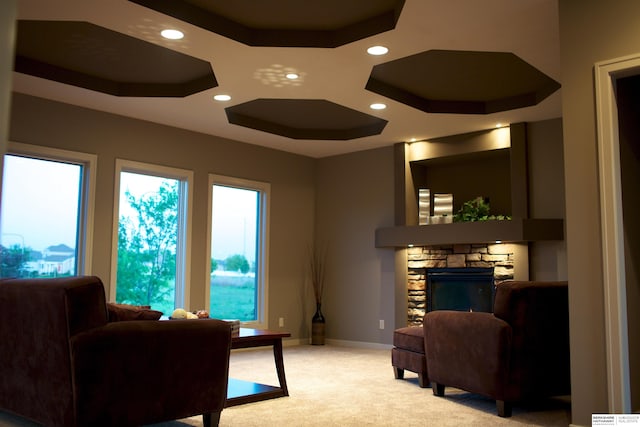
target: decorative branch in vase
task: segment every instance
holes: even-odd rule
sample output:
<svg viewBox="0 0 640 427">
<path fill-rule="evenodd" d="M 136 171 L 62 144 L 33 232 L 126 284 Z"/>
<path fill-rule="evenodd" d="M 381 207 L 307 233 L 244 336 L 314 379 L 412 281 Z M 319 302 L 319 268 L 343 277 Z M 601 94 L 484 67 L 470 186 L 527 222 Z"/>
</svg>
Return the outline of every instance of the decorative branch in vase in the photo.
<svg viewBox="0 0 640 427">
<path fill-rule="evenodd" d="M 326 262 L 326 247 L 319 248 L 316 246 L 311 246 L 309 250 L 309 265 L 310 281 L 313 289 L 316 306 L 316 311 L 312 319 L 312 345 L 323 345 L 325 336 L 325 319 L 321 309 L 324 286 Z"/>
</svg>

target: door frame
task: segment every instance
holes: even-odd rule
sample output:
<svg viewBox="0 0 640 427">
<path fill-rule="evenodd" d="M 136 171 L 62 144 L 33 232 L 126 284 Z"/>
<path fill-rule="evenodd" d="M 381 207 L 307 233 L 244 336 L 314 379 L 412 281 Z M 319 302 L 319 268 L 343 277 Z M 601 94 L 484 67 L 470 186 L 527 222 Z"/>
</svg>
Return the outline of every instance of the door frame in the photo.
<svg viewBox="0 0 640 427">
<path fill-rule="evenodd" d="M 640 53 L 629 56 L 595 63 L 595 83 L 599 179 L 600 183 L 600 197 L 602 252 L 607 368 L 607 386 L 610 413 L 631 413 L 631 403 L 628 335 L 623 214 L 618 119 L 618 109 L 616 99 L 616 81 L 620 78 L 640 74 Z"/>
</svg>

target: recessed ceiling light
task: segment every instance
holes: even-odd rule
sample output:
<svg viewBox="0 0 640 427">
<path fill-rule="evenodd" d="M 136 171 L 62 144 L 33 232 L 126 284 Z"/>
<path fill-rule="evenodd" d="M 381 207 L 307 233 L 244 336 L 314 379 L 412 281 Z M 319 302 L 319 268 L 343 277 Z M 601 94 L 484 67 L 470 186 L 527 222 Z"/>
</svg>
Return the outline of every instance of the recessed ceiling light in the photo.
<svg viewBox="0 0 640 427">
<path fill-rule="evenodd" d="M 387 53 L 389 49 L 387 47 L 381 46 L 377 45 L 379 46 L 373 46 L 367 49 L 367 53 L 371 55 L 383 55 Z"/>
<path fill-rule="evenodd" d="M 386 108 L 386 105 L 382 103 L 374 103 L 370 105 L 370 108 L 376 110 L 381 110 Z"/>
<path fill-rule="evenodd" d="M 295 80 L 299 78 L 299 74 L 295 73 L 287 73 L 285 76 L 286 78 L 291 80 Z"/>
<path fill-rule="evenodd" d="M 172 29 L 166 29 L 161 31 L 161 34 L 164 38 L 172 40 L 178 40 L 183 38 L 185 34 L 178 30 Z"/>
<path fill-rule="evenodd" d="M 228 95 L 224 94 L 217 94 L 219 95 L 215 95 L 214 98 L 217 101 L 228 101 L 232 98 Z"/>
</svg>

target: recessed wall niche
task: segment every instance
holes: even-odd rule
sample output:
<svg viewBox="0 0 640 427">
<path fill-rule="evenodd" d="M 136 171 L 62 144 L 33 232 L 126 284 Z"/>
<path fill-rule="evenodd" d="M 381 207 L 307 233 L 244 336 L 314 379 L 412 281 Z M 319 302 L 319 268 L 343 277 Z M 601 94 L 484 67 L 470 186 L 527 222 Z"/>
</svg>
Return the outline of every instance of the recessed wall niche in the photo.
<svg viewBox="0 0 640 427">
<path fill-rule="evenodd" d="M 523 216 L 521 212 L 526 211 L 526 198 L 522 200 L 514 196 L 523 182 L 513 175 L 526 175 L 526 157 L 521 156 L 522 151 L 526 149 L 526 141 L 519 142 L 522 125 L 512 126 L 415 142 L 406 145 L 406 163 L 405 200 L 406 216 L 404 225 L 415 225 L 414 216 L 419 188 L 429 188 L 432 196 L 437 193 L 453 194 L 453 214 L 457 213 L 465 202 L 480 196 L 489 199 L 492 214 L 497 215 Z M 526 186 L 520 189 L 526 191 Z M 516 143 L 512 144 L 515 136 Z"/>
<path fill-rule="evenodd" d="M 429 188 L 432 196 L 437 193 L 453 193 L 453 213 L 457 213 L 465 202 L 480 196 L 489 199 L 492 215 L 511 215 L 510 153 L 508 148 L 504 148 L 471 154 L 464 154 L 410 162 L 411 173 L 415 189 L 415 197 L 418 198 L 418 190 L 422 188 Z"/>
<path fill-rule="evenodd" d="M 396 145 L 396 212 L 395 225 L 376 229 L 376 247 L 388 247 L 405 248 L 410 245 L 417 246 L 488 243 L 499 241 L 512 243 L 551 240 L 564 240 L 563 218 L 529 216 L 529 199 L 530 195 L 527 132 L 527 123 L 516 123 L 508 127 L 417 142 Z M 465 201 L 481 196 L 490 198 L 492 215 L 507 214 L 512 220 L 497 220 L 447 223 L 437 222 L 422 226 L 418 224 L 418 191 L 421 186 L 428 186 L 432 194 L 440 192 L 453 194 L 454 204 L 458 209 Z M 486 180 L 478 179 L 474 174 L 485 176 Z"/>
</svg>

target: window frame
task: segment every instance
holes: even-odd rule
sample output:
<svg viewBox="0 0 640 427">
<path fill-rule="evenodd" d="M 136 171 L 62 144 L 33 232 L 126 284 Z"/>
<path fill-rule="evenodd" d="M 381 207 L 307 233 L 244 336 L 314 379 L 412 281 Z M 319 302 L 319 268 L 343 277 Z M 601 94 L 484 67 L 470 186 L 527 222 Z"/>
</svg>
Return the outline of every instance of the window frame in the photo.
<svg viewBox="0 0 640 427">
<path fill-rule="evenodd" d="M 120 180 L 121 172 L 125 172 L 178 180 L 179 184 L 178 219 L 179 236 L 181 229 L 184 234 L 183 240 L 178 237 L 176 245 L 176 273 L 175 296 L 175 307 L 188 308 L 190 301 L 191 273 L 192 212 L 193 201 L 190 192 L 193 187 L 193 171 L 171 167 L 116 158 L 114 177 L 114 195 L 113 218 L 111 264 L 109 301 L 116 302 L 118 257 L 118 236 L 120 201 Z"/>
<path fill-rule="evenodd" d="M 268 329 L 268 297 L 269 235 L 269 220 L 270 202 L 269 204 L 271 186 L 269 183 L 215 174 L 209 174 L 208 187 L 207 243 L 206 252 L 207 258 L 205 276 L 205 306 L 209 308 L 211 301 L 211 273 L 210 269 L 211 255 L 213 211 L 213 186 L 218 185 L 254 191 L 259 193 L 258 214 L 257 247 L 256 264 L 257 308 L 256 321 L 242 322 L 243 327 L 262 329 Z"/>
<path fill-rule="evenodd" d="M 78 218 L 76 242 L 76 275 L 92 275 L 92 265 L 93 236 L 97 163 L 97 155 L 88 153 L 60 149 L 24 143 L 9 141 L 4 155 L 11 155 L 28 157 L 36 160 L 53 161 L 78 165 L 82 166 L 78 206 Z"/>
</svg>

